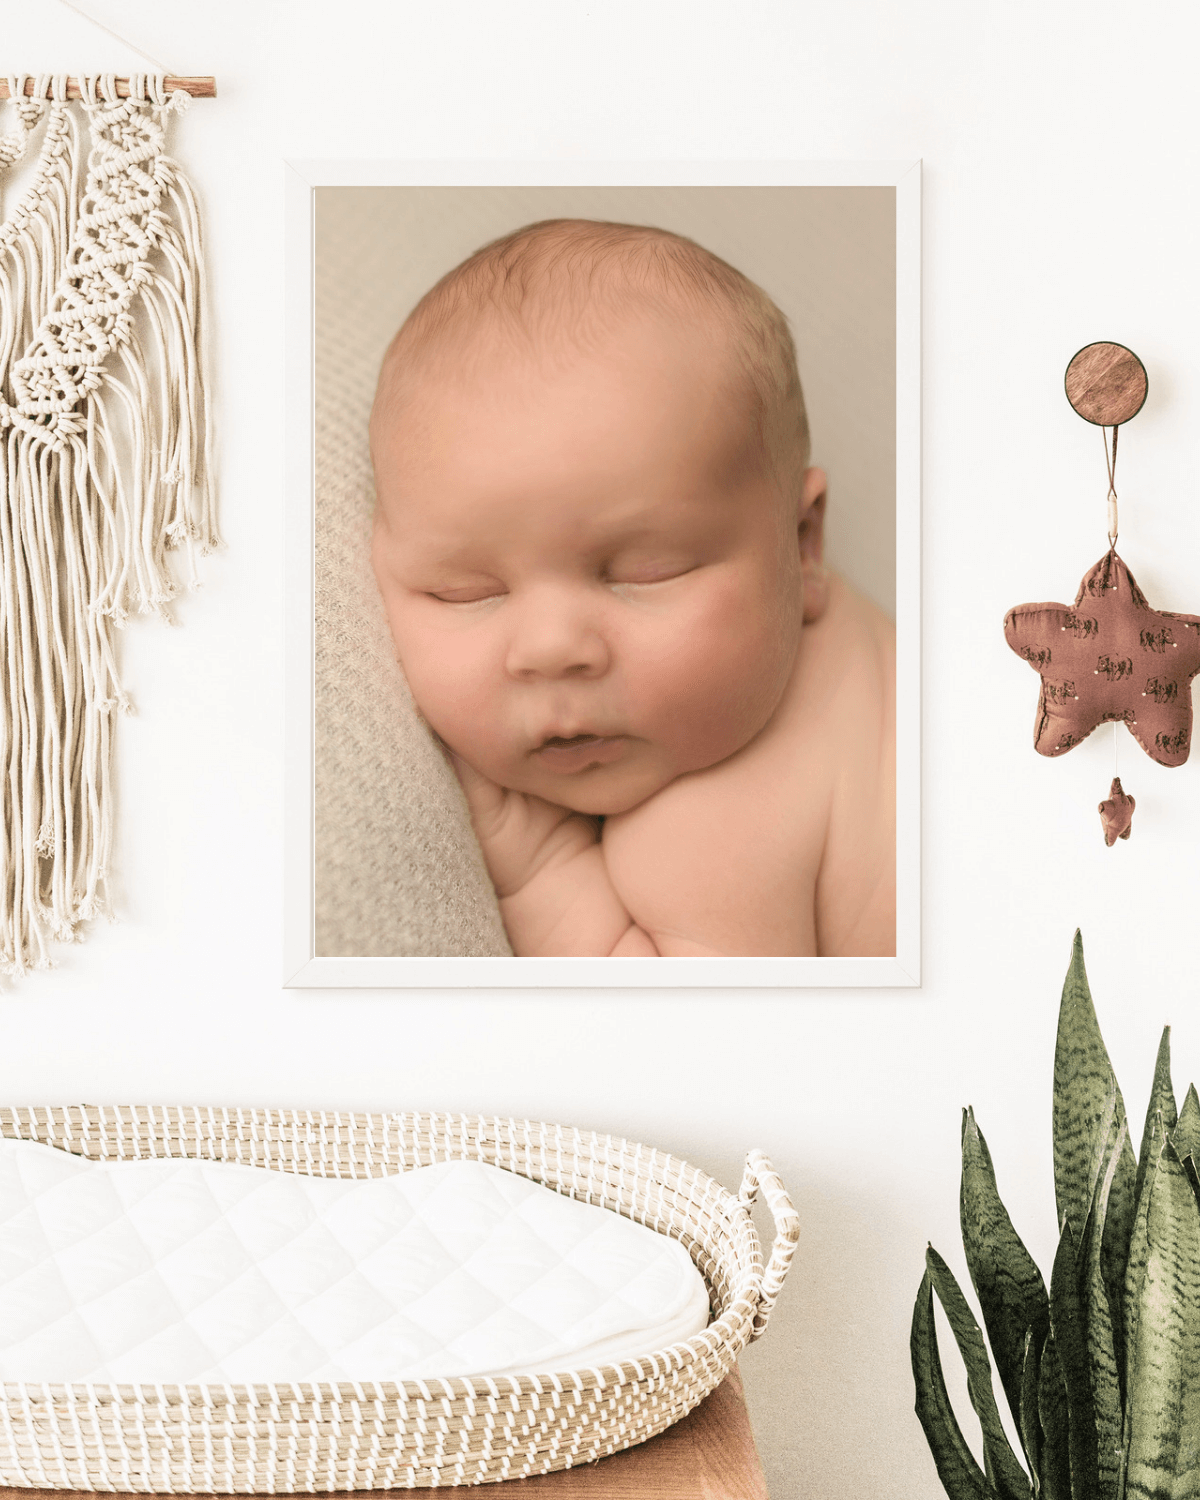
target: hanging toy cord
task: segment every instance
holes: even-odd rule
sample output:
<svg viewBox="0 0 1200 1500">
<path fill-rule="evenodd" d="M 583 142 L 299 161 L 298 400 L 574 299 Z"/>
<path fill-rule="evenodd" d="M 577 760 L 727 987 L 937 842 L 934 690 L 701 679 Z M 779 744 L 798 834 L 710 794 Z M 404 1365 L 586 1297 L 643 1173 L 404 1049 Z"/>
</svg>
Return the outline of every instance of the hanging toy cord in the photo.
<svg viewBox="0 0 1200 1500">
<path fill-rule="evenodd" d="M 1115 488 L 1115 470 L 1117 454 L 1118 425 L 1114 424 L 1112 428 L 1112 436 L 1111 455 L 1109 448 L 1107 428 L 1101 427 L 1104 442 L 1108 482 L 1107 502 L 1108 506 L 1108 537 L 1111 548 L 1115 548 L 1118 534 L 1118 521 L 1117 494 Z"/>
</svg>

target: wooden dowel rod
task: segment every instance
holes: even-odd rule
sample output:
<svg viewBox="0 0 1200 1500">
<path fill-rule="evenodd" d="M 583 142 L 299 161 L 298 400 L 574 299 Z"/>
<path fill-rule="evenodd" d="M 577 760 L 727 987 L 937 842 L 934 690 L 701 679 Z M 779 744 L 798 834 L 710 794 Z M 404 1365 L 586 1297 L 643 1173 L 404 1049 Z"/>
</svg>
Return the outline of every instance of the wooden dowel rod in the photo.
<svg viewBox="0 0 1200 1500">
<path fill-rule="evenodd" d="M 196 98 L 213 98 L 217 96 L 215 77 L 184 77 L 168 76 L 163 80 L 166 91 L 181 90 Z M 68 99 L 78 99 L 83 96 L 77 77 L 68 77 L 66 90 Z M 121 97 L 128 97 L 130 92 L 130 81 L 128 77 L 117 77 L 115 81 L 117 93 Z M 35 77 L 29 76 L 25 80 L 24 91 L 25 97 L 34 97 Z M 6 76 L 0 76 L 0 99 L 11 98 Z M 51 86 L 47 83 L 47 97 L 52 94 Z"/>
</svg>

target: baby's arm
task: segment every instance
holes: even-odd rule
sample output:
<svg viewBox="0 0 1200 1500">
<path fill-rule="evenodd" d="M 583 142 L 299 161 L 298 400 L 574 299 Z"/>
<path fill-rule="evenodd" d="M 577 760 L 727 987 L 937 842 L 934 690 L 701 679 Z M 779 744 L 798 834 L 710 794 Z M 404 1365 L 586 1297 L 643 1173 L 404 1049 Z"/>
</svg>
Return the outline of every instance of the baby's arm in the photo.
<svg viewBox="0 0 1200 1500">
<path fill-rule="evenodd" d="M 494 784 L 456 756 L 452 759 L 464 792 L 514 953 L 518 956 L 658 956 L 653 941 L 634 922 L 612 886 L 599 839 L 599 821 L 530 795 L 511 791 Z"/>
</svg>

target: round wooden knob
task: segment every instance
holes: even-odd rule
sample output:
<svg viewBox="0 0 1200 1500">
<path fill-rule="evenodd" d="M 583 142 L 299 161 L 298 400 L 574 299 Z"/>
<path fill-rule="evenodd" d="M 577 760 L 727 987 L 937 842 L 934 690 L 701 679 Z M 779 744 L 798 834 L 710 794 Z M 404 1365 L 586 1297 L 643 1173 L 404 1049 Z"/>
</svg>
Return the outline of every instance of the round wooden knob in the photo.
<svg viewBox="0 0 1200 1500">
<path fill-rule="evenodd" d="M 1068 401 L 1077 414 L 1095 425 L 1116 426 L 1128 421 L 1139 412 L 1146 399 L 1148 384 L 1146 372 L 1141 360 L 1126 347 L 1116 343 L 1098 342 L 1084 347 L 1070 361 L 1065 374 L 1065 389 Z"/>
</svg>

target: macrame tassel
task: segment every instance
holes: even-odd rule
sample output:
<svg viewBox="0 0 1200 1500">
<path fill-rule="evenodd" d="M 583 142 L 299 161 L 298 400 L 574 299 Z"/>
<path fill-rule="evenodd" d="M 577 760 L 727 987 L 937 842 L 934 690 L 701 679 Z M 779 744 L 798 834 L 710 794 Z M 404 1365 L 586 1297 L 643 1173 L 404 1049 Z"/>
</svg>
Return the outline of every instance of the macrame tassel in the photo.
<svg viewBox="0 0 1200 1500">
<path fill-rule="evenodd" d="M 207 329 L 198 215 L 191 189 L 163 150 L 166 116 L 188 97 L 164 94 L 160 78 L 134 77 L 129 99 L 118 99 L 112 77 L 81 79 L 91 147 L 81 191 L 77 134 L 65 97 L 65 79 L 37 80 L 36 100 L 21 99 L 23 80 L 10 80 L 19 123 L 0 143 L 0 166 L 14 161 L 43 113 L 48 117 L 35 180 L 0 236 L 0 438 L 0 681 L 5 698 L 0 740 L 5 816 L 0 842 L 0 968 L 17 973 L 50 963 L 50 943 L 75 938 L 78 924 L 106 910 L 104 885 L 110 856 L 113 711 L 130 708 L 117 675 L 112 631 L 134 612 L 165 613 L 176 587 L 167 552 L 181 546 L 189 553 L 189 582 L 196 584 L 194 553 L 216 545 L 203 353 Z"/>
</svg>

